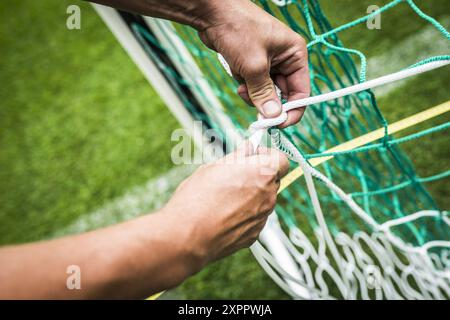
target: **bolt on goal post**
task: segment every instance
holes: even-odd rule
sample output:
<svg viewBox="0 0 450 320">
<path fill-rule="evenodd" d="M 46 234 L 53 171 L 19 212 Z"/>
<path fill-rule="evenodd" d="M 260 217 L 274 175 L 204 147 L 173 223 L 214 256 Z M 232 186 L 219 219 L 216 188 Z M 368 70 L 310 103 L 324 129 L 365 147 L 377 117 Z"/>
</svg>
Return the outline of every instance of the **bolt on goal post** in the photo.
<svg viewBox="0 0 450 320">
<path fill-rule="evenodd" d="M 351 86 L 362 86 L 364 90 L 312 102 L 300 125 L 281 131 L 269 129 L 272 145 L 285 152 L 297 166 L 295 177 L 283 185 L 278 204 L 260 238 L 251 249 L 260 264 L 278 285 L 294 298 L 303 299 L 341 298 L 352 299 L 418 299 L 425 298 L 448 299 L 450 295 L 450 231 L 447 211 L 439 208 L 425 188 L 426 183 L 449 177 L 449 170 L 427 177 L 418 177 L 410 161 L 397 145 L 449 128 L 449 122 L 397 139 L 392 138 L 392 133 L 446 113 L 450 110 L 450 104 L 446 103 L 421 114 L 389 124 L 378 107 L 373 93 L 365 88 L 367 61 L 361 52 L 347 47 L 339 40 L 338 33 L 366 21 L 376 12 L 336 28 L 332 27 L 322 12 L 319 1 L 255 1 L 307 39 L 310 59 L 312 98 L 327 92 L 332 95 Z M 230 78 L 215 54 L 203 46 L 193 30 L 167 21 L 129 14 L 99 5 L 93 6 L 184 128 L 191 130 L 193 120 L 201 120 L 207 128 L 213 128 L 225 134 L 234 142 L 242 139 L 235 129 L 246 129 L 256 118 L 235 94 L 236 83 Z M 406 10 L 411 10 L 431 25 L 449 42 L 449 33 L 436 20 L 422 12 L 412 0 L 395 0 L 380 8 L 378 14 L 399 5 Z M 445 65 L 450 59 L 449 55 L 438 55 L 419 61 L 409 68 L 430 69 L 432 63 Z M 196 145 L 202 145 L 202 137 L 193 137 Z"/>
</svg>

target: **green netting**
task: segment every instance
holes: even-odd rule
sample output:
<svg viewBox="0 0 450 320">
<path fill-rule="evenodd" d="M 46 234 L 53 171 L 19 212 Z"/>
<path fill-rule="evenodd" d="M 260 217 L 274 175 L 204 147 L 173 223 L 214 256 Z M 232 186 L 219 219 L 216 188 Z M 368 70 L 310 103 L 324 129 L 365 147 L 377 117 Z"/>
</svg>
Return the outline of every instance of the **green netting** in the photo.
<svg viewBox="0 0 450 320">
<path fill-rule="evenodd" d="M 423 209 L 438 210 L 443 214 L 424 223 L 408 223 L 394 229 L 395 234 L 413 245 L 420 245 L 436 239 L 450 240 L 449 228 L 443 221 L 446 211 L 438 206 L 426 189 L 425 183 L 449 177 L 450 169 L 427 177 L 418 177 L 412 162 L 400 149 L 400 144 L 449 128 L 449 122 L 396 139 L 387 134 L 377 142 L 345 152 L 326 153 L 326 150 L 379 128 L 386 128 L 389 124 L 379 107 L 372 91 L 368 90 L 327 102 L 309 106 L 301 123 L 283 130 L 284 134 L 297 146 L 306 159 L 321 157 L 325 155 L 334 155 L 333 159 L 321 165 L 320 171 L 351 195 L 356 202 L 379 223 L 406 216 Z M 446 39 L 450 40 L 450 33 L 433 18 L 425 14 L 412 0 L 394 0 L 385 5 L 378 11 L 335 28 L 330 25 L 317 0 L 289 1 L 279 6 L 270 1 L 255 1 L 268 12 L 284 22 L 306 39 L 308 43 L 312 95 L 317 95 L 366 81 L 367 59 L 363 52 L 346 46 L 338 37 L 339 33 L 363 23 L 382 11 L 385 15 L 396 6 L 403 6 L 402 10 L 411 10 L 431 25 Z M 203 73 L 204 77 L 224 107 L 224 112 L 233 122 L 237 128 L 245 129 L 256 117 L 255 111 L 245 105 L 235 93 L 238 84 L 230 78 L 217 59 L 217 55 L 202 44 L 195 31 L 188 27 L 176 25 L 176 30 Z M 318 227 L 308 193 L 301 178 L 282 192 L 276 211 L 287 229 L 300 225 L 305 234 L 312 239 L 315 231 Z M 318 191 L 328 227 L 334 236 L 342 232 L 352 235 L 368 227 L 356 218 L 339 197 L 324 186 L 318 185 Z M 196 81 L 189 82 L 179 77 L 179 73 L 160 59 L 153 56 L 166 75 L 178 90 L 180 97 L 195 118 L 208 123 L 210 127 L 221 130 L 220 126 L 204 113 L 194 108 L 182 89 L 183 85 L 202 94 L 202 90 Z M 173 48 L 164 47 L 141 26 L 135 23 L 132 28 L 152 56 L 152 50 L 146 45 L 146 40 L 157 46 L 173 59 L 182 62 L 186 59 Z M 417 65 L 437 60 L 449 60 L 449 55 L 438 55 L 413 63 Z M 398 69 L 412 67 L 405 65 Z M 318 240 L 310 240 L 316 245 Z"/>
</svg>

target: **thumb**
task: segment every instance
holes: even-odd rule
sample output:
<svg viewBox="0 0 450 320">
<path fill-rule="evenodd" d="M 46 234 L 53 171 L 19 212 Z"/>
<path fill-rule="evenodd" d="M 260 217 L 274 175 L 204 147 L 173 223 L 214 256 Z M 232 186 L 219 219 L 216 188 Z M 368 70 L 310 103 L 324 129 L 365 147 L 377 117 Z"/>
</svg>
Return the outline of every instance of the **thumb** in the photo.
<svg viewBox="0 0 450 320">
<path fill-rule="evenodd" d="M 253 147 L 250 141 L 246 140 L 243 140 L 238 146 L 235 151 L 228 154 L 224 157 L 218 160 L 219 162 L 229 164 L 234 164 L 242 162 L 246 157 L 251 156 L 254 154 L 253 149 Z"/>
<path fill-rule="evenodd" d="M 252 144 L 249 140 L 245 140 L 241 142 L 236 149 L 235 152 L 239 158 L 244 158 L 253 155 L 254 153 L 253 148 L 254 150 L 254 148 Z"/>
<path fill-rule="evenodd" d="M 271 118 L 276 117 L 280 115 L 282 110 L 281 107 L 281 103 L 276 93 L 274 84 L 270 76 L 268 66 L 264 66 L 262 67 L 258 67 L 254 72 L 250 73 L 248 77 L 244 78 L 247 88 L 249 97 L 251 101 L 262 115 L 267 118 Z"/>
</svg>

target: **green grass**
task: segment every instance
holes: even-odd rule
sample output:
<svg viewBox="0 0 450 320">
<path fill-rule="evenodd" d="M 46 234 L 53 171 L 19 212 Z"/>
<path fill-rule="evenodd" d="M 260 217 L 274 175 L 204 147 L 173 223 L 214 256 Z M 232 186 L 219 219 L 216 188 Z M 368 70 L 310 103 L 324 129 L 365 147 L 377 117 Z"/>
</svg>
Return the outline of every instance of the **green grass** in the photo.
<svg viewBox="0 0 450 320">
<path fill-rule="evenodd" d="M 1 104 L 0 113 L 0 244 L 35 240 L 45 237 L 85 213 L 122 194 L 132 186 L 141 184 L 148 179 L 169 169 L 172 165 L 170 159 L 170 133 L 179 125 L 88 3 L 81 2 L 82 29 L 70 31 L 65 27 L 66 7 L 74 1 L 10 1 L 0 3 L 0 56 L 1 60 L 0 87 Z"/>
<path fill-rule="evenodd" d="M 346 44 L 365 53 L 369 57 L 381 54 L 390 49 L 397 43 L 409 36 L 417 32 L 429 23 L 419 17 L 415 13 L 406 2 L 398 5 L 386 11 L 381 14 L 381 29 L 376 29 L 368 30 L 365 23 L 360 24 L 352 28 L 338 34 L 341 40 Z M 376 5 L 380 8 L 390 2 L 390 0 L 362 0 L 358 1 L 346 0 L 332 1 L 334 0 L 321 0 L 324 13 L 329 19 L 333 26 L 338 26 L 356 19 L 366 14 L 367 9 L 369 5 Z M 423 12 L 438 20 L 450 14 L 447 0 L 417 0 L 414 1 Z M 400 50 L 397 54 L 401 54 Z"/>
<path fill-rule="evenodd" d="M 159 98 L 89 5 L 83 2 L 76 2 L 82 9 L 82 30 L 68 31 L 65 26 L 66 7 L 74 1 L 59 0 L 0 2 L 0 5 L 0 116 L 0 244 L 25 242 L 44 238 L 63 228 L 84 214 L 123 194 L 132 187 L 138 185 L 170 168 L 170 133 L 178 125 Z M 175 298 L 289 298 L 266 275 L 252 257 L 248 249 L 209 266 L 171 293 Z M 446 83 L 450 81 L 448 68 L 421 76 L 396 89 L 379 101 L 380 108 L 389 121 L 395 121 L 449 99 Z M 424 26 L 423 21 L 413 20 L 411 14 L 398 8 L 382 16 L 382 23 L 387 29 L 369 31 L 364 28 L 346 31 L 340 35 L 344 41 L 364 50 L 368 55 L 378 55 L 391 48 L 400 40 L 415 33 Z M 450 158 L 445 131 L 402 146 L 413 161 L 420 176 L 427 176 L 446 170 Z M 377 4 L 376 1 L 338 1 L 339 8 L 334 8 L 336 1 L 324 0 L 324 11 L 338 24 L 363 15 L 368 4 Z M 439 18 L 450 14 L 446 0 L 417 1 L 427 12 Z M 447 208 L 450 200 L 447 181 L 443 180 L 427 186 L 443 208 Z M 411 129 L 416 131 L 450 120 L 445 116 Z"/>
</svg>

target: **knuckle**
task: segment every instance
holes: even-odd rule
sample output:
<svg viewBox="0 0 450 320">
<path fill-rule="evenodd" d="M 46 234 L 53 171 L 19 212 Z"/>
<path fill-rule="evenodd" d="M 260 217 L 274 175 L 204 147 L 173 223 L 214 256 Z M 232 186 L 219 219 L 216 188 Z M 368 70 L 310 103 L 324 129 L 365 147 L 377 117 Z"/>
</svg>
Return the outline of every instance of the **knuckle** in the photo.
<svg viewBox="0 0 450 320">
<path fill-rule="evenodd" d="M 297 42 L 300 47 L 305 48 L 306 46 L 306 40 L 302 37 L 297 35 Z"/>
<path fill-rule="evenodd" d="M 267 214 L 268 214 L 271 212 L 272 212 L 276 205 L 276 195 L 271 195 L 273 194 L 266 196 L 264 203 L 262 213 Z"/>
<path fill-rule="evenodd" d="M 255 179 L 255 186 L 259 189 L 265 191 L 267 191 L 271 183 L 275 180 L 276 176 L 272 173 L 275 171 L 270 168 L 265 167 L 263 171 L 264 172 L 261 172 L 258 178 L 259 179 Z"/>
<path fill-rule="evenodd" d="M 285 36 L 289 37 L 290 41 L 292 44 L 292 46 L 303 48 L 305 48 L 307 43 L 305 39 L 296 32 L 291 29 L 289 29 L 289 33 Z"/>
<path fill-rule="evenodd" d="M 245 78 L 249 78 L 258 77 L 263 74 L 269 74 L 269 66 L 267 60 L 261 59 L 250 59 L 244 64 L 244 69 L 242 73 Z"/>
<path fill-rule="evenodd" d="M 271 96 L 273 91 L 273 86 L 271 82 L 267 81 L 263 83 L 258 83 L 248 87 L 248 91 L 250 96 L 253 100 L 262 100 Z"/>
<path fill-rule="evenodd" d="M 305 54 L 306 54 L 305 52 L 300 50 L 296 50 L 293 54 L 292 56 L 294 61 L 301 61 L 305 59 Z"/>
<path fill-rule="evenodd" d="M 278 179 L 279 165 L 271 164 L 267 166 L 266 166 L 261 169 L 262 181 L 263 179 L 266 184 L 270 184 Z"/>
<path fill-rule="evenodd" d="M 259 193 L 264 193 L 267 187 L 267 183 L 261 179 L 257 179 L 259 180 L 255 181 L 255 186 L 254 184 L 255 190 Z"/>
</svg>

